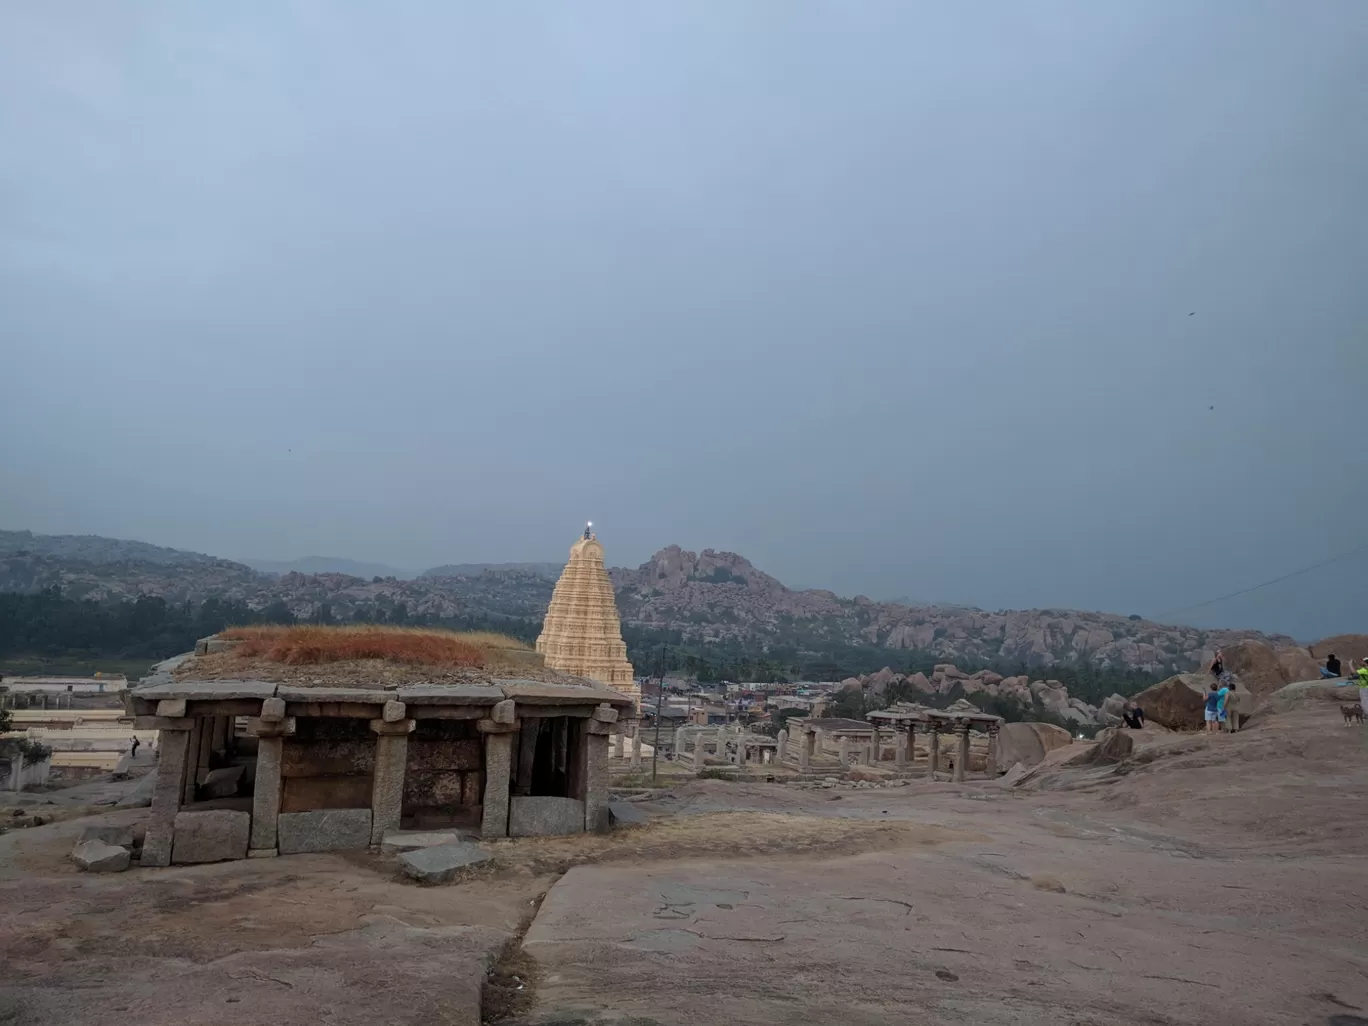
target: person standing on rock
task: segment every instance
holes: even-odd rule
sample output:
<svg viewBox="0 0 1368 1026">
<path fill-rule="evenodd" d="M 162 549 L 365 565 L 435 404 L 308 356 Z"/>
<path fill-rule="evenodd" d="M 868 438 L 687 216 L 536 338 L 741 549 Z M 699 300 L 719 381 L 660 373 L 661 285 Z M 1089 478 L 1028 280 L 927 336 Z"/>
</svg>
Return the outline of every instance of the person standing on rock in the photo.
<svg viewBox="0 0 1368 1026">
<path fill-rule="evenodd" d="M 1220 680 L 1224 672 L 1223 654 L 1219 647 L 1215 653 L 1213 660 L 1210 666 L 1210 673 L 1216 681 Z"/>
<path fill-rule="evenodd" d="M 1204 717 L 1205 725 L 1207 733 L 1217 733 L 1220 723 L 1220 705 L 1223 697 L 1221 693 L 1217 682 L 1213 680 L 1206 698 Z"/>
</svg>

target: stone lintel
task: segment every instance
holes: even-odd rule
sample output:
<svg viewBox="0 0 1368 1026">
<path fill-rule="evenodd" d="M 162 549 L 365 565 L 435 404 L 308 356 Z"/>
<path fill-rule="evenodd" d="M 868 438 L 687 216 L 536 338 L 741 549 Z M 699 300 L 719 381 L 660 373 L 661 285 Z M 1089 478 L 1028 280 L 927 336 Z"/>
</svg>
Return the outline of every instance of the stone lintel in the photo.
<svg viewBox="0 0 1368 1026">
<path fill-rule="evenodd" d="M 403 719 L 396 721 L 384 719 L 370 719 L 369 724 L 371 730 L 379 735 L 407 735 L 415 729 L 417 722 L 413 719 Z"/>
<path fill-rule="evenodd" d="M 194 728 L 196 721 L 193 717 L 179 717 L 175 718 L 155 716 L 136 716 L 134 720 L 134 728 L 138 730 L 174 730 L 187 731 Z"/>
<path fill-rule="evenodd" d="M 483 718 L 477 721 L 477 730 L 483 734 L 499 734 L 512 733 L 520 730 L 520 725 L 516 719 L 511 723 L 501 723 L 491 719 Z"/>
<path fill-rule="evenodd" d="M 296 731 L 296 717 L 288 716 L 278 721 L 267 721 L 260 718 L 249 718 L 247 726 L 247 734 L 259 737 L 276 737 L 293 735 Z"/>
<path fill-rule="evenodd" d="M 292 701 L 287 703 L 287 712 L 288 716 L 305 717 L 372 719 L 380 709 L 377 704 L 352 702 L 296 702 Z"/>
<path fill-rule="evenodd" d="M 565 717 L 581 719 L 587 719 L 592 717 L 597 707 L 590 705 L 561 705 L 555 706 L 518 704 L 518 715 L 524 719 L 531 719 L 557 717 Z"/>
<path fill-rule="evenodd" d="M 406 703 L 406 710 L 410 717 L 425 719 L 481 719 L 488 710 L 488 706 L 457 705 L 453 706 L 435 705 L 415 705 Z"/>
<path fill-rule="evenodd" d="M 187 699 L 163 699 L 158 701 L 156 707 L 156 716 L 164 718 L 185 718 L 187 714 Z"/>
<path fill-rule="evenodd" d="M 382 705 L 396 697 L 396 692 L 392 690 L 341 685 L 329 685 L 309 686 L 281 684 L 275 694 L 289 703 L 317 704 L 322 703 L 343 703 L 367 705 Z"/>
<path fill-rule="evenodd" d="M 590 735 L 597 735 L 604 736 L 623 733 L 626 724 L 608 723 L 592 719 L 585 725 L 586 732 Z"/>
<path fill-rule="evenodd" d="M 254 699 L 225 699 L 210 701 L 192 700 L 187 703 L 188 715 L 198 717 L 231 716 L 258 716 L 262 701 Z"/>
</svg>

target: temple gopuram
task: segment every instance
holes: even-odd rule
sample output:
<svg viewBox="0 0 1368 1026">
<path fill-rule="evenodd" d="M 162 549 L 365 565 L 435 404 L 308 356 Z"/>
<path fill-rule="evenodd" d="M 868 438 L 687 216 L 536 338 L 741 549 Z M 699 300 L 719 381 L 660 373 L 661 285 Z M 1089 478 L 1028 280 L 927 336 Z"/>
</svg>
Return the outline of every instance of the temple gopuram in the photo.
<svg viewBox="0 0 1368 1026">
<path fill-rule="evenodd" d="M 547 668 L 607 684 L 631 698 L 635 709 L 639 710 L 641 694 L 627 656 L 612 585 L 605 568 L 603 547 L 594 534 L 591 523 L 570 549 L 568 561 L 554 589 L 541 633 L 536 642 L 536 651 L 544 656 Z"/>
</svg>

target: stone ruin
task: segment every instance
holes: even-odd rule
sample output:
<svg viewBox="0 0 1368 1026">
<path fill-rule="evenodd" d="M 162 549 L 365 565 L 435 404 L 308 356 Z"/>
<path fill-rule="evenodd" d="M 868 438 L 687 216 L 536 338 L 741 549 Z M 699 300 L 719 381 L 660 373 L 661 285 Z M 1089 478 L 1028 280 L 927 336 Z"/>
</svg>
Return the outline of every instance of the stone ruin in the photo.
<svg viewBox="0 0 1368 1026">
<path fill-rule="evenodd" d="M 739 725 L 679 727 L 674 734 L 675 762 L 701 770 L 707 766 L 768 767 L 803 773 L 845 772 L 859 765 L 906 777 L 917 772 L 916 763 L 923 763 L 928 777 L 944 770 L 956 781 L 964 780 L 968 772 L 979 771 L 991 777 L 998 775 L 997 740 L 1002 718 L 980 712 L 964 702 L 964 707 L 941 711 L 914 706 L 899 706 L 869 714 L 866 720 L 820 717 L 792 718 L 776 737 L 751 733 Z M 942 736 L 951 739 L 942 747 Z"/>
<path fill-rule="evenodd" d="M 608 744 L 634 714 L 631 698 L 601 682 L 552 674 L 535 679 L 474 674 L 456 682 L 430 682 L 422 667 L 413 667 L 410 680 L 319 682 L 283 675 L 283 679 L 197 679 L 193 659 L 172 673 L 162 672 L 126 694 L 137 728 L 159 730 L 159 759 L 141 865 L 154 866 L 382 846 L 406 830 L 452 829 L 485 838 L 569 833 L 606 829 L 608 818 Z M 199 651 L 219 650 L 233 643 L 206 638 Z"/>
</svg>

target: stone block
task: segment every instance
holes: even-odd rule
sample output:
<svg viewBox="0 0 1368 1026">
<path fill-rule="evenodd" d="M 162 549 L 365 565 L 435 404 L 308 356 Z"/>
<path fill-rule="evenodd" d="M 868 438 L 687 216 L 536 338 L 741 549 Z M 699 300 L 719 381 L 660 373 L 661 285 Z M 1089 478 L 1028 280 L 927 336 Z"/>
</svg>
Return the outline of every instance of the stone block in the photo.
<svg viewBox="0 0 1368 1026">
<path fill-rule="evenodd" d="M 171 860 L 173 864 L 202 863 L 244 858 L 247 852 L 251 818 L 250 813 L 232 810 L 180 811 L 174 818 L 174 836 Z"/>
<path fill-rule="evenodd" d="M 261 721 L 276 722 L 284 720 L 286 715 L 286 701 L 279 697 L 272 697 L 263 700 L 260 717 Z"/>
<path fill-rule="evenodd" d="M 403 852 L 444 845 L 456 844 L 464 840 L 460 832 L 453 830 L 433 830 L 429 831 L 396 829 L 385 831 L 382 842 L 382 850 L 386 852 Z"/>
<path fill-rule="evenodd" d="M 467 842 L 458 842 L 422 848 L 404 853 L 399 858 L 401 871 L 410 878 L 425 884 L 439 884 L 449 882 L 463 869 L 489 861 L 491 854 L 479 845 Z"/>
<path fill-rule="evenodd" d="M 611 723 L 617 722 L 619 718 L 619 711 L 608 704 L 604 703 L 595 708 L 592 718 L 600 722 Z"/>
<path fill-rule="evenodd" d="M 382 711 L 382 719 L 386 722 L 392 723 L 400 721 L 406 718 L 406 707 L 403 702 L 395 700 L 390 700 L 384 703 Z"/>
<path fill-rule="evenodd" d="M 72 851 L 71 858 L 82 869 L 91 872 L 120 872 L 129 868 L 131 856 L 128 848 L 118 845 L 112 845 L 98 839 L 90 839 L 78 843 Z"/>
<path fill-rule="evenodd" d="M 182 718 L 187 716 L 187 701 L 183 698 L 177 699 L 162 699 L 157 702 L 156 715 L 160 717 L 175 718 Z"/>
<path fill-rule="evenodd" d="M 239 765 L 212 770 L 207 774 L 201 787 L 202 796 L 206 799 L 231 797 L 236 796 L 246 767 Z"/>
<path fill-rule="evenodd" d="M 642 811 L 629 803 L 615 801 L 608 804 L 609 819 L 612 827 L 620 827 L 644 825 L 650 822 L 650 817 Z"/>
<path fill-rule="evenodd" d="M 585 832 L 585 811 L 583 802 L 576 799 L 546 796 L 515 796 L 510 800 L 509 815 L 509 836 L 556 836 Z"/>
<path fill-rule="evenodd" d="M 288 854 L 364 848 L 370 844 L 372 814 L 369 808 L 359 809 L 328 809 L 282 814 L 278 817 L 278 852 L 283 855 Z"/>
<path fill-rule="evenodd" d="M 78 844 L 93 840 L 98 840 L 108 845 L 121 846 L 131 848 L 133 844 L 134 834 L 132 826 L 112 826 L 92 825 L 83 828 L 78 837 Z"/>
</svg>

